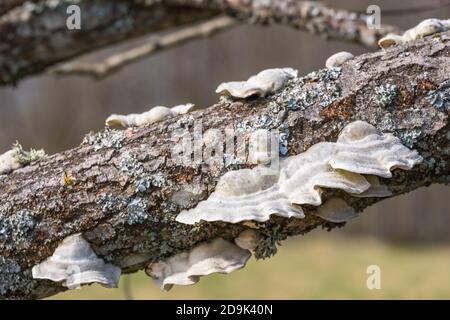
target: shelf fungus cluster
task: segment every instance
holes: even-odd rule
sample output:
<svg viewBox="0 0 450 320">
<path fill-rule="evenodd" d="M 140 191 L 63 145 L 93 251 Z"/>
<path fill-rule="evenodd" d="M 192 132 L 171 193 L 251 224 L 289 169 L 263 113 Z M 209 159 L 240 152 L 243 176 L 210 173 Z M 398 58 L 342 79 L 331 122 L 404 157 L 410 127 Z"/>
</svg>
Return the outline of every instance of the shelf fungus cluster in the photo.
<svg viewBox="0 0 450 320">
<path fill-rule="evenodd" d="M 446 20 L 442 20 L 432 18 L 424 20 L 414 27 L 407 30 L 401 35 L 390 33 L 381 39 L 380 39 L 378 43 L 381 48 L 385 49 L 389 47 L 398 45 L 407 42 L 415 40 L 438 33 L 443 32 L 450 30 L 450 19 Z"/>
<path fill-rule="evenodd" d="M 121 273 L 121 269 L 100 259 L 91 248 L 88 242 L 83 238 L 81 234 L 75 234 L 64 239 L 51 256 L 44 261 L 32 268 L 32 274 L 34 279 L 46 279 L 57 282 L 62 282 L 63 286 L 73 289 L 83 284 L 98 283 L 106 287 L 117 287 Z"/>
<path fill-rule="evenodd" d="M 301 205 L 317 206 L 316 214 L 326 220 L 333 222 L 342 222 L 356 216 L 351 207 L 347 205 L 343 199 L 331 199 L 322 205 L 323 188 L 342 190 L 353 197 L 385 197 L 391 194 L 388 188 L 380 183 L 378 177 L 392 178 L 391 170 L 395 168 L 408 170 L 423 160 L 418 153 L 407 148 L 394 135 L 380 133 L 374 126 L 362 121 L 356 121 L 347 125 L 340 134 L 337 142 L 321 142 L 313 146 L 303 153 L 280 160 L 280 170 L 270 169 L 262 164 L 252 169 L 243 169 L 228 172 L 221 177 L 214 192 L 206 200 L 199 202 L 195 208 L 183 211 L 175 218 L 179 223 L 192 224 L 202 221 L 220 221 L 234 223 L 250 220 L 261 222 L 267 221 L 272 214 L 287 218 L 303 218 L 304 214 Z"/>
<path fill-rule="evenodd" d="M 275 68 L 273 69 L 268 69 L 264 70 L 244 81 L 235 81 L 222 83 L 217 87 L 216 92 L 221 95 L 225 95 L 244 99 L 253 96 L 263 97 L 280 89 L 286 84 L 289 79 L 297 77 L 298 71 L 291 68 Z"/>
<path fill-rule="evenodd" d="M 125 115 L 113 114 L 107 118 L 105 122 L 106 126 L 114 128 L 140 127 L 165 120 L 175 116 L 189 113 L 196 110 L 195 104 L 187 103 L 189 104 L 184 104 L 175 106 L 170 108 L 163 106 L 158 106 L 154 107 L 148 111 L 139 114 L 133 113 L 134 114 Z"/>
<path fill-rule="evenodd" d="M 221 238 L 217 238 L 212 241 L 201 243 L 188 252 L 181 252 L 165 260 L 149 264 L 146 268 L 146 274 L 152 277 L 155 283 L 162 289 L 166 291 L 170 290 L 175 285 L 191 285 L 197 283 L 200 279 L 200 277 L 214 273 L 220 273 L 227 274 L 244 267 L 246 263 L 251 256 L 251 252 Z"/>
</svg>

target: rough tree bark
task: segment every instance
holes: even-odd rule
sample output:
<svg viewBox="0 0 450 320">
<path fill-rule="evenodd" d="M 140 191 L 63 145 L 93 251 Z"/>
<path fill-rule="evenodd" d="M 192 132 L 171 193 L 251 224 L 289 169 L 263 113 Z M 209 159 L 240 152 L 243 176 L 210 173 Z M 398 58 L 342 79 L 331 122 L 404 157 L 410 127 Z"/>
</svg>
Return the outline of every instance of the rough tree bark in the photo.
<svg viewBox="0 0 450 320">
<path fill-rule="evenodd" d="M 377 47 L 377 40 L 389 32 L 398 31 L 394 26 L 383 26 L 379 29 L 368 29 L 365 14 L 336 9 L 332 9 L 322 4 L 309 1 L 283 0 L 262 1 L 258 0 L 145 0 L 81 0 L 75 2 L 81 8 L 82 30 L 68 30 L 66 26 L 67 8 L 73 2 L 60 0 L 50 1 L 45 0 L 25 1 L 5 1 L 0 4 L 0 85 L 14 84 L 24 77 L 38 73 L 53 65 L 99 48 L 142 35 L 183 26 L 195 22 L 200 22 L 222 13 L 226 13 L 242 21 L 267 24 L 273 22 L 282 24 L 320 35 L 326 38 L 355 42 L 373 48 Z"/>
<path fill-rule="evenodd" d="M 279 129 L 288 134 L 288 155 L 294 155 L 321 141 L 335 141 L 339 132 L 347 123 L 359 119 L 369 122 L 384 132 L 392 132 L 407 146 L 418 151 L 425 159 L 411 171 L 394 171 L 393 179 L 383 179 L 395 196 L 432 183 L 448 183 L 450 179 L 449 169 L 450 47 L 450 32 L 385 51 L 367 54 L 354 58 L 343 66 L 342 70 L 321 70 L 291 82 L 275 95 L 252 100 L 232 101 L 224 99 L 207 109 L 174 118 L 144 128 L 125 131 L 106 131 L 89 135 L 79 147 L 51 156 L 47 159 L 0 177 L 0 222 L 9 221 L 9 227 L 0 231 L 0 296 L 4 298 L 40 298 L 52 295 L 66 289 L 58 283 L 32 279 L 30 268 L 52 254 L 58 244 L 69 235 L 82 232 L 98 255 L 122 268 L 124 274 L 144 268 L 145 262 L 159 260 L 193 247 L 196 243 L 219 237 L 231 240 L 246 227 L 242 224 L 204 223 L 194 226 L 184 225 L 173 221 L 180 210 L 193 207 L 212 192 L 219 177 L 229 170 L 252 166 L 248 164 L 217 165 L 195 164 L 191 166 L 174 165 L 171 160 L 171 150 L 175 142 L 173 133 L 184 128 L 193 131 L 194 121 L 202 121 L 203 132 L 211 128 L 223 130 L 230 126 L 248 133 L 254 128 Z M 343 225 L 327 223 L 311 213 L 312 208 L 307 207 L 305 219 L 286 219 L 275 217 L 259 226 L 265 238 L 256 251 L 259 257 L 266 257 L 276 252 L 276 243 L 288 236 L 303 234 L 318 226 L 329 228 Z M 342 195 L 358 211 L 382 199 L 361 199 Z M 145 186 L 139 193 L 136 189 L 137 183 Z M 330 190 L 323 197 L 332 195 Z M 65 173 L 70 179 L 62 179 Z"/>
</svg>

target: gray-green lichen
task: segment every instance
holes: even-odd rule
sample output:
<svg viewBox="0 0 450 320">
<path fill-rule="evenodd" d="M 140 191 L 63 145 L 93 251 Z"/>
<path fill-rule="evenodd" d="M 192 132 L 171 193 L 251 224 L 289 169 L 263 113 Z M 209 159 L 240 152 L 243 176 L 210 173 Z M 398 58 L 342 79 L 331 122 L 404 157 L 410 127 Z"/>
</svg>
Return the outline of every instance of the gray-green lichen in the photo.
<svg viewBox="0 0 450 320">
<path fill-rule="evenodd" d="M 375 98 L 376 103 L 380 106 L 385 107 L 391 104 L 397 96 L 398 88 L 396 85 L 392 84 L 385 84 L 387 85 L 382 85 L 375 88 L 376 97 Z"/>
<path fill-rule="evenodd" d="M 341 73 L 341 67 L 336 67 L 328 69 L 320 69 L 322 70 L 312 72 L 304 77 L 291 79 L 283 89 L 274 95 L 274 99 L 278 105 L 285 107 L 289 110 L 293 111 L 298 110 L 304 110 L 309 107 L 316 104 L 322 107 L 326 107 L 338 99 L 341 95 L 341 90 L 336 81 L 339 77 Z"/>
<path fill-rule="evenodd" d="M 274 119 L 270 116 L 267 114 L 263 114 L 258 116 L 257 116 L 254 121 L 254 127 L 256 128 L 267 129 L 271 128 L 274 122 Z"/>
<path fill-rule="evenodd" d="M 143 193 L 147 191 L 151 186 L 151 178 L 148 176 L 141 176 L 143 177 L 138 177 L 135 182 L 135 191 L 138 192 Z"/>
<path fill-rule="evenodd" d="M 135 253 L 144 253 L 152 256 L 152 261 L 159 261 L 185 249 L 194 246 L 195 242 L 192 237 L 201 230 L 198 226 L 190 227 L 184 226 L 175 228 L 169 225 L 175 223 L 172 221 L 170 222 L 166 221 L 167 225 L 166 227 L 162 227 L 161 230 L 148 232 L 146 240 L 134 246 L 132 251 Z"/>
<path fill-rule="evenodd" d="M 18 290 L 22 291 L 32 289 L 30 288 L 34 285 L 21 269 L 17 262 L 9 258 L 0 255 L 0 295 L 3 296 L 9 292 L 13 292 Z"/>
<path fill-rule="evenodd" d="M 168 182 L 165 176 L 161 172 L 157 172 L 155 173 L 150 175 L 151 183 L 153 186 L 158 187 L 162 187 L 168 183 Z"/>
<path fill-rule="evenodd" d="M 28 164 L 32 162 L 38 161 L 47 157 L 47 155 L 43 149 L 38 150 L 31 148 L 30 151 L 25 151 L 22 146 L 19 142 L 16 142 L 13 146 L 12 150 L 14 150 L 15 154 L 15 156 L 20 164 L 23 166 Z"/>
<path fill-rule="evenodd" d="M 194 123 L 194 117 L 191 115 L 187 114 L 187 115 L 182 116 L 176 121 L 175 126 L 177 128 L 190 128 Z"/>
<path fill-rule="evenodd" d="M 0 213 L 0 247 L 3 247 L 7 249 L 17 249 L 26 248 L 29 244 L 27 240 L 34 229 L 37 223 L 33 216 L 33 212 L 27 209 L 23 209 L 10 216 L 5 216 L 5 213 Z"/>
<path fill-rule="evenodd" d="M 272 102 L 269 102 L 268 107 L 268 109 L 267 107 L 269 113 L 274 114 L 278 114 L 281 110 L 281 106 L 275 102 L 274 101 L 270 101 Z"/>
<path fill-rule="evenodd" d="M 448 80 L 443 83 L 435 90 L 430 91 L 430 92 L 426 98 L 429 103 L 430 103 L 437 108 L 443 111 L 449 111 L 450 109 L 450 80 Z"/>
<path fill-rule="evenodd" d="M 128 204 L 126 212 L 127 212 L 126 218 L 126 222 L 130 225 L 139 224 L 144 222 L 149 216 L 149 215 L 147 211 L 148 205 L 145 199 L 139 197 L 134 199 Z"/>
<path fill-rule="evenodd" d="M 254 132 L 259 129 L 264 129 L 278 136 L 278 144 L 279 154 L 285 156 L 288 152 L 288 146 L 289 130 L 287 126 L 283 121 L 285 119 L 277 117 L 276 111 L 277 112 L 281 113 L 285 111 L 284 108 L 280 107 L 275 103 L 272 103 L 272 108 L 269 107 L 270 114 L 264 114 L 253 117 L 249 120 L 245 120 L 239 121 L 236 125 L 236 132 Z M 226 166 L 239 163 L 239 159 L 225 153 L 224 155 Z"/>
<path fill-rule="evenodd" d="M 134 177 L 142 173 L 143 169 L 142 163 L 140 163 L 136 156 L 129 152 L 125 152 L 121 157 L 120 164 L 119 162 L 119 167 L 122 172 L 126 172 L 129 175 Z"/>
<path fill-rule="evenodd" d="M 398 136 L 404 145 L 410 148 L 412 147 L 417 140 L 421 135 L 422 134 L 422 130 L 418 129 L 414 129 L 410 130 L 403 130 L 399 131 Z"/>
<path fill-rule="evenodd" d="M 122 142 L 125 138 L 125 133 L 122 131 L 111 129 L 104 129 L 106 130 L 95 133 L 93 132 L 88 133 L 84 138 L 82 142 L 83 145 L 93 145 L 95 150 L 99 150 L 103 148 L 111 148 L 120 149 L 122 146 Z"/>
<path fill-rule="evenodd" d="M 235 131 L 238 133 L 250 131 L 252 127 L 250 121 L 248 120 L 243 120 L 238 122 L 237 122 L 235 126 Z"/>
<path fill-rule="evenodd" d="M 127 203 L 126 199 L 121 196 L 117 197 L 113 195 L 110 193 L 103 193 L 105 194 L 101 194 L 97 197 L 96 202 L 101 208 L 102 212 L 107 213 L 115 213 L 119 212 L 125 208 L 127 204 Z"/>
</svg>

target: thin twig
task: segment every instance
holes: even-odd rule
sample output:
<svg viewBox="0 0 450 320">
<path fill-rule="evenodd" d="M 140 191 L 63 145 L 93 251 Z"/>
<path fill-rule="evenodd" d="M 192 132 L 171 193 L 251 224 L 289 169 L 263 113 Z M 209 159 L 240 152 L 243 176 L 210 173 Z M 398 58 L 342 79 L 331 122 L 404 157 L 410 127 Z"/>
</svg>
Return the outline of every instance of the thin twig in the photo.
<svg viewBox="0 0 450 320">
<path fill-rule="evenodd" d="M 232 239 L 249 226 L 238 223 L 204 223 L 193 226 L 173 221 L 184 205 L 174 205 L 174 194 L 181 191 L 184 184 L 195 185 L 196 190 L 189 198 L 188 206 L 194 208 L 216 190 L 217 184 L 226 172 L 238 169 L 222 161 L 217 161 L 206 168 L 203 162 L 181 163 L 172 158 L 175 144 L 185 144 L 185 135 L 178 135 L 175 140 L 170 130 L 179 128 L 179 116 L 127 132 L 107 130 L 88 135 L 81 146 L 63 152 L 0 176 L 0 221 L 5 222 L 0 243 L 0 299 L 30 299 L 51 296 L 67 288 L 54 281 L 32 279 L 32 268 L 51 256 L 66 236 L 82 233 L 102 257 L 107 256 L 124 268 L 124 272 L 137 271 L 146 267 L 149 261 L 156 262 L 170 257 L 155 248 L 169 246 L 175 249 L 172 254 L 189 251 L 202 242 L 211 241 L 217 238 Z M 260 118 L 274 112 L 272 106 L 275 100 L 282 107 L 294 99 L 301 105 L 309 97 L 307 107 L 290 111 L 279 119 L 278 127 L 289 129 L 289 157 L 294 157 L 320 141 L 335 142 L 340 128 L 356 119 L 375 124 L 380 131 L 392 133 L 406 145 L 424 157 L 423 162 L 409 171 L 395 172 L 391 178 L 383 178 L 382 182 L 396 196 L 433 183 L 450 183 L 450 155 L 448 151 L 450 135 L 450 116 L 446 99 L 448 95 L 450 32 L 440 33 L 439 38 L 429 37 L 351 59 L 339 70 L 319 71 L 313 76 L 298 77 L 274 95 L 241 102 L 223 99 L 208 108 L 197 111 L 194 117 L 204 130 L 213 129 L 222 134 L 244 120 Z M 269 255 L 275 252 L 275 240 L 308 232 L 316 227 L 333 228 L 343 224 L 327 223 L 316 215 L 313 206 L 304 206 L 304 219 L 273 217 L 269 222 L 258 225 L 258 230 L 269 242 L 259 247 Z M 163 177 L 161 185 L 147 193 L 136 194 L 128 171 L 118 170 L 117 164 L 124 159 L 122 155 L 139 150 L 139 170 L 131 173 L 151 175 L 158 173 Z M 353 197 L 324 189 L 324 199 L 343 196 L 353 208 L 359 211 L 385 198 Z M 122 212 L 133 201 L 143 210 L 135 212 L 151 215 L 151 219 L 133 219 L 131 225 L 127 214 L 105 214 L 105 207 L 111 212 Z M 70 186 L 61 185 L 61 164 L 74 180 Z M 218 139 L 212 143 L 215 149 L 225 150 L 229 139 Z M 386 87 L 398 88 L 389 97 L 388 105 L 380 104 L 386 102 Z M 151 229 L 155 236 L 153 241 L 144 241 L 143 237 Z M 260 127 L 256 121 L 249 121 L 249 128 Z M 239 169 L 252 168 L 251 164 L 242 164 Z M 28 228 L 13 228 L 18 224 L 29 226 Z M 317 95 L 308 96 L 312 89 Z M 196 134 L 191 127 L 187 133 Z M 124 188 L 124 180 L 130 188 Z M 87 171 L 86 164 L 92 164 Z"/>
<path fill-rule="evenodd" d="M 149 42 L 143 45 L 113 55 L 100 62 L 93 63 L 87 62 L 80 62 L 76 61 L 57 66 L 49 71 L 51 74 L 60 75 L 79 75 L 90 76 L 99 79 L 103 78 L 119 70 L 123 67 L 162 50 L 167 49 L 193 39 L 201 37 L 207 37 L 238 24 L 235 19 L 225 16 L 221 16 L 200 24 L 196 24 L 168 34 L 154 38 Z"/>
<path fill-rule="evenodd" d="M 438 2 L 438 3 L 431 4 L 420 6 L 414 6 L 405 8 L 383 9 L 382 10 L 382 15 L 385 16 L 403 16 L 426 12 L 445 8 L 449 6 L 450 6 L 450 3 L 442 3 Z"/>
<path fill-rule="evenodd" d="M 123 277 L 123 285 L 122 289 L 126 300 L 134 300 L 134 299 L 131 287 L 131 276 L 129 275 L 127 275 Z"/>
</svg>

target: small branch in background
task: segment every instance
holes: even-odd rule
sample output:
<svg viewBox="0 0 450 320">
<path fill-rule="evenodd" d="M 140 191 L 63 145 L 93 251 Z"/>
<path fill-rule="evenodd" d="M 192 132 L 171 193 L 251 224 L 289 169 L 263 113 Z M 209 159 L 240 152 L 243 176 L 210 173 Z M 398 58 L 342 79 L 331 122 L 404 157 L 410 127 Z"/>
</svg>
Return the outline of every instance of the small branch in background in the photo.
<svg viewBox="0 0 450 320">
<path fill-rule="evenodd" d="M 127 276 L 123 276 L 123 288 L 122 288 L 124 295 L 125 300 L 134 300 L 134 299 L 131 287 L 131 276 L 129 275 L 125 275 Z"/>
<path fill-rule="evenodd" d="M 356 43 L 371 49 L 378 48 L 378 40 L 390 33 L 402 33 L 398 27 L 391 25 L 382 25 L 378 28 L 369 28 L 367 23 L 369 16 L 352 11 L 329 7 L 319 2 L 291 0 L 254 1 L 244 0 L 176 0 L 152 1 L 134 0 L 130 6 L 130 1 L 122 0 L 79 0 L 78 4 L 85 17 L 94 16 L 99 17 L 89 23 L 84 23 L 82 28 L 76 31 L 67 29 L 66 24 L 67 15 L 66 10 L 70 3 L 62 0 L 53 0 L 51 6 L 46 6 L 44 1 L 37 1 L 37 6 L 24 5 L 35 2 L 19 0 L 9 0 L 0 6 L 1 17 L 0 24 L 0 86 L 15 84 L 21 79 L 33 74 L 39 74 L 63 62 L 70 61 L 83 54 L 94 51 L 106 46 L 123 42 L 142 35 L 171 30 L 176 27 L 184 27 L 193 23 L 204 22 L 217 16 L 221 13 L 228 15 L 241 22 L 254 23 L 263 25 L 280 24 L 320 36 L 326 39 Z M 78 62 L 74 64 L 65 65 L 69 72 L 59 70 L 59 74 L 73 73 L 71 69 L 78 69 L 80 74 L 88 74 L 99 78 L 108 75 L 100 63 L 94 67 L 90 64 Z M 139 47 L 125 55 L 119 56 L 119 61 L 134 61 L 150 52 L 157 51 L 151 43 L 146 47 Z M 188 40 L 197 38 L 198 34 L 190 35 L 191 29 L 178 31 Z M 107 67 L 113 71 L 127 63 L 123 62 L 117 63 L 111 58 L 112 67 Z M 120 29 L 123 24 L 130 25 L 130 29 L 126 32 Z M 39 28 L 39 33 L 26 31 Z M 98 12 L 109 13 L 99 16 Z M 218 26 L 217 31 L 223 28 Z"/>
<path fill-rule="evenodd" d="M 204 37 L 208 37 L 220 31 L 222 31 L 238 24 L 235 19 L 225 16 L 221 16 L 193 26 L 189 26 L 177 31 L 161 36 L 156 37 L 146 44 L 113 55 L 100 62 L 93 63 L 87 62 L 72 62 L 63 64 L 49 70 L 50 73 L 56 75 L 78 75 L 89 76 L 98 79 L 100 79 L 110 75 L 127 65 L 149 56 L 155 53 L 175 46 L 196 38 Z"/>
<path fill-rule="evenodd" d="M 0 15 L 1 15 L 10 10 L 14 9 L 14 8 L 24 4 L 27 1 L 23 0 L 2 0 L 4 1 L 0 1 Z"/>
</svg>

